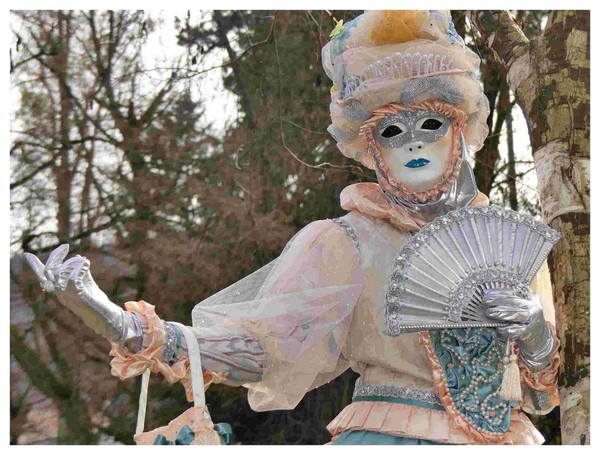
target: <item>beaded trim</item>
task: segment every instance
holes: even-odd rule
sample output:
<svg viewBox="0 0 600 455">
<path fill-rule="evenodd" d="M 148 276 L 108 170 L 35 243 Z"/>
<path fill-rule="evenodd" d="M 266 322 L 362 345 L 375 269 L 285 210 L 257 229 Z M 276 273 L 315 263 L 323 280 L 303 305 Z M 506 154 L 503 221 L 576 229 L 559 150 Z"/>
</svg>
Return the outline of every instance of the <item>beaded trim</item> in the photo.
<svg viewBox="0 0 600 455">
<path fill-rule="evenodd" d="M 167 322 L 164 322 L 165 337 L 164 348 L 162 354 L 163 361 L 168 364 L 171 365 L 176 361 L 181 347 L 181 341 L 179 332 L 177 329 Z"/>
<path fill-rule="evenodd" d="M 442 406 L 441 400 L 436 392 L 432 390 L 425 390 L 399 385 L 380 385 L 364 384 L 361 377 L 356 382 L 353 397 L 353 401 L 362 397 L 376 396 L 409 399 L 436 405 Z"/>
<path fill-rule="evenodd" d="M 400 325 L 402 316 L 399 312 L 403 305 L 403 293 L 405 286 L 401 283 L 391 283 L 388 294 L 391 305 L 386 308 L 386 322 L 387 328 L 386 335 L 397 335 L 413 330 L 467 327 L 492 327 L 506 325 L 502 322 L 470 322 L 462 320 L 462 310 L 468 303 L 475 292 L 486 283 L 492 282 L 513 287 L 516 296 L 529 300 L 532 298 L 532 292 L 523 277 L 509 272 L 494 270 L 476 272 L 466 277 L 455 290 L 451 291 L 447 297 L 448 309 L 447 322 L 438 324 Z"/>
<path fill-rule="evenodd" d="M 554 406 L 547 393 L 531 389 L 531 393 L 532 399 L 532 403 L 535 409 L 539 411 L 546 411 L 553 408 Z"/>
<path fill-rule="evenodd" d="M 357 234 L 351 225 L 345 220 L 341 218 L 336 218 L 331 220 L 344 229 L 345 232 L 351 240 L 354 245 L 360 254 L 360 248 Z"/>
<path fill-rule="evenodd" d="M 448 320 L 452 322 L 459 322 L 461 319 L 462 309 L 471 293 L 485 283 L 492 282 L 500 283 L 512 286 L 514 288 L 516 296 L 529 300 L 532 298 L 532 292 L 523 278 L 516 274 L 504 271 L 494 270 L 487 270 L 478 272 L 471 274 L 461 282 L 458 288 L 449 294 L 449 305 Z"/>
<path fill-rule="evenodd" d="M 510 409 L 509 403 L 499 397 L 500 385 L 504 368 L 497 369 L 501 357 L 495 330 L 479 328 L 476 329 L 464 329 L 444 330 L 440 331 L 440 346 L 436 350 L 438 357 L 445 351 L 451 353 L 460 365 L 447 364 L 443 366 L 447 376 L 450 371 L 457 375 L 462 370 L 461 379 L 468 382 L 466 387 L 460 389 L 459 394 L 451 396 L 459 412 L 472 424 L 482 429 L 490 430 L 490 428 L 482 428 L 470 415 L 475 414 L 480 415 L 497 432 L 499 427 L 506 425 L 505 418 Z M 491 348 L 480 354 L 478 353 L 485 341 L 481 336 L 485 331 L 491 338 L 490 344 Z M 490 392 L 486 394 L 482 392 L 482 388 L 491 388 Z M 478 372 L 485 370 L 485 375 Z M 506 431 L 508 426 L 499 431 Z M 467 376 L 469 371 L 471 375 Z"/>
<path fill-rule="evenodd" d="M 561 237 L 559 233 L 540 221 L 536 220 L 533 216 L 517 212 L 492 205 L 493 206 L 467 207 L 453 211 L 435 220 L 421 230 L 420 234 L 432 234 L 449 224 L 458 222 L 466 218 L 474 218 L 483 216 L 505 220 L 528 226 L 542 235 L 555 244 Z M 425 240 L 421 238 L 421 243 Z"/>
<path fill-rule="evenodd" d="M 485 422 L 487 427 L 490 421 L 474 423 L 472 411 L 468 411 L 463 407 L 459 410 L 458 396 L 468 384 L 459 386 L 459 380 L 464 382 L 467 378 L 465 373 L 469 374 L 468 383 L 473 381 L 472 371 L 479 371 L 479 368 L 473 370 L 471 365 L 466 364 L 466 369 L 460 360 L 456 360 L 456 365 L 448 361 L 452 356 L 452 351 L 444 352 L 445 348 L 440 346 L 439 337 L 442 332 L 453 334 L 459 333 L 461 329 L 453 329 L 441 331 L 419 331 L 419 339 L 425 349 L 432 368 L 435 386 L 443 405 L 450 416 L 455 427 L 459 429 L 479 443 L 497 443 L 503 441 L 510 430 L 510 410 L 506 410 L 506 427 L 502 428 L 486 429 L 479 424 Z M 472 406 L 475 399 L 480 405 L 486 398 L 488 393 L 462 401 L 468 406 Z M 481 373 L 487 376 L 494 375 L 493 361 L 498 359 L 494 354 L 495 359 L 488 362 L 490 367 L 482 369 Z M 478 329 L 492 332 L 493 339 L 497 341 L 493 329 Z M 491 354 L 488 348 L 497 346 L 489 345 L 483 350 Z M 501 402 L 498 397 L 494 397 L 495 404 Z M 471 361 L 479 357 L 484 353 L 480 352 Z M 471 347 L 470 351 L 475 348 L 474 344 L 468 343 Z M 451 374 L 447 375 L 447 369 L 453 370 Z M 492 389 L 499 388 L 499 383 L 496 387 L 492 386 Z M 494 419 L 497 415 L 489 415 Z M 488 408 L 487 411 L 497 412 Z M 433 337 L 438 338 L 435 343 Z M 481 392 L 495 392 L 482 390 Z M 445 359 L 444 366 L 441 360 Z M 496 354 L 496 350 L 492 353 Z M 501 378 L 497 379 L 501 382 Z"/>
</svg>

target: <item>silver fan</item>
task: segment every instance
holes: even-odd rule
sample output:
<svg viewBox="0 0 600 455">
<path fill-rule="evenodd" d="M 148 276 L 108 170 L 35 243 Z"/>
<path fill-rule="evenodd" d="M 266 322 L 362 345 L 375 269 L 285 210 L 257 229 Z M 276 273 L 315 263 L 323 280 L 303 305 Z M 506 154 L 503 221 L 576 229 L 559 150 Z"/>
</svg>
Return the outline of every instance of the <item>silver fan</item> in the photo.
<svg viewBox="0 0 600 455">
<path fill-rule="evenodd" d="M 504 324 L 486 317 L 482 295 L 483 289 L 512 287 L 518 297 L 531 298 L 530 283 L 560 236 L 555 230 L 527 215 L 494 206 L 464 208 L 450 212 L 428 224 L 415 234 L 401 250 L 395 262 L 386 293 L 384 331 L 387 335 L 397 335 L 418 330 L 469 327 L 496 327 Z"/>
</svg>

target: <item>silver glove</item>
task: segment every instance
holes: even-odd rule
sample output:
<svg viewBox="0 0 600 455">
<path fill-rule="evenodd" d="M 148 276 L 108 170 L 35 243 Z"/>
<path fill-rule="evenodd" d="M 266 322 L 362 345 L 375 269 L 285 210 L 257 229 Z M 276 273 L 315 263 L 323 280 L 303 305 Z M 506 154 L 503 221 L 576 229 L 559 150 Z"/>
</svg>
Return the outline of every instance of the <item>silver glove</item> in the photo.
<svg viewBox="0 0 600 455">
<path fill-rule="evenodd" d="M 143 333 L 141 325 L 138 319 L 134 314 L 127 312 L 109 300 L 107 296 L 95 283 L 90 272 L 90 262 L 84 257 L 77 255 L 63 262 L 69 251 L 69 244 L 62 244 L 51 253 L 45 266 L 34 254 L 24 253 L 25 258 L 35 273 L 43 289 L 47 292 L 54 292 L 60 303 L 72 311 L 88 326 L 98 334 L 111 341 L 123 344 L 136 351 L 142 347 Z"/>
<path fill-rule="evenodd" d="M 516 340 L 519 347 L 520 357 L 529 371 L 534 372 L 542 371 L 550 365 L 554 347 L 554 339 L 545 321 L 539 297 L 535 295 L 529 300 L 515 296 L 514 290 L 506 288 L 483 290 L 483 298 L 487 306 L 486 315 L 491 318 L 509 323 L 507 325 L 496 329 L 501 338 Z"/>
</svg>

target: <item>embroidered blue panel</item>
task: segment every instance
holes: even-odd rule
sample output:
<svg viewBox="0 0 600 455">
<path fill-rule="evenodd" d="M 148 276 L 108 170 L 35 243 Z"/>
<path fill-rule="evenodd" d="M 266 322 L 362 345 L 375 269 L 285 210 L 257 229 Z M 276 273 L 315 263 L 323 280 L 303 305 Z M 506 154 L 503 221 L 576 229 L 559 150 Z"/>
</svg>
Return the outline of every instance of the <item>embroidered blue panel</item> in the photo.
<svg viewBox="0 0 600 455">
<path fill-rule="evenodd" d="M 490 328 L 463 328 L 459 329 L 448 329 L 429 332 L 440 364 L 443 370 L 450 394 L 457 409 L 462 416 L 477 428 L 487 431 L 503 433 L 507 432 L 510 426 L 510 411 L 512 403 L 501 398 L 499 392 L 502 381 L 503 367 L 501 362 L 503 345 L 497 339 L 495 330 Z"/>
</svg>

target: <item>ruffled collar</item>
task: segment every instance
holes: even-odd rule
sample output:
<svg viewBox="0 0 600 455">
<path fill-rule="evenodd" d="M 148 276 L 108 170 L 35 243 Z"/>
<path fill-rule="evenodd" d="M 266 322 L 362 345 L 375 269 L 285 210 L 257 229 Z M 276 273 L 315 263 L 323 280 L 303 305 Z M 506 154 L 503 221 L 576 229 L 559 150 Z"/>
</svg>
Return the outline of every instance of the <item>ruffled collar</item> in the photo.
<svg viewBox="0 0 600 455">
<path fill-rule="evenodd" d="M 394 226 L 407 231 L 416 231 L 420 229 L 429 222 L 422 217 L 419 213 L 415 213 L 400 205 L 389 202 L 380 189 L 378 183 L 358 183 L 345 187 L 340 196 L 341 207 L 345 210 L 350 211 L 356 211 L 372 217 L 388 220 Z M 487 196 L 480 192 L 470 204 L 471 206 L 486 205 L 490 204 Z"/>
</svg>

